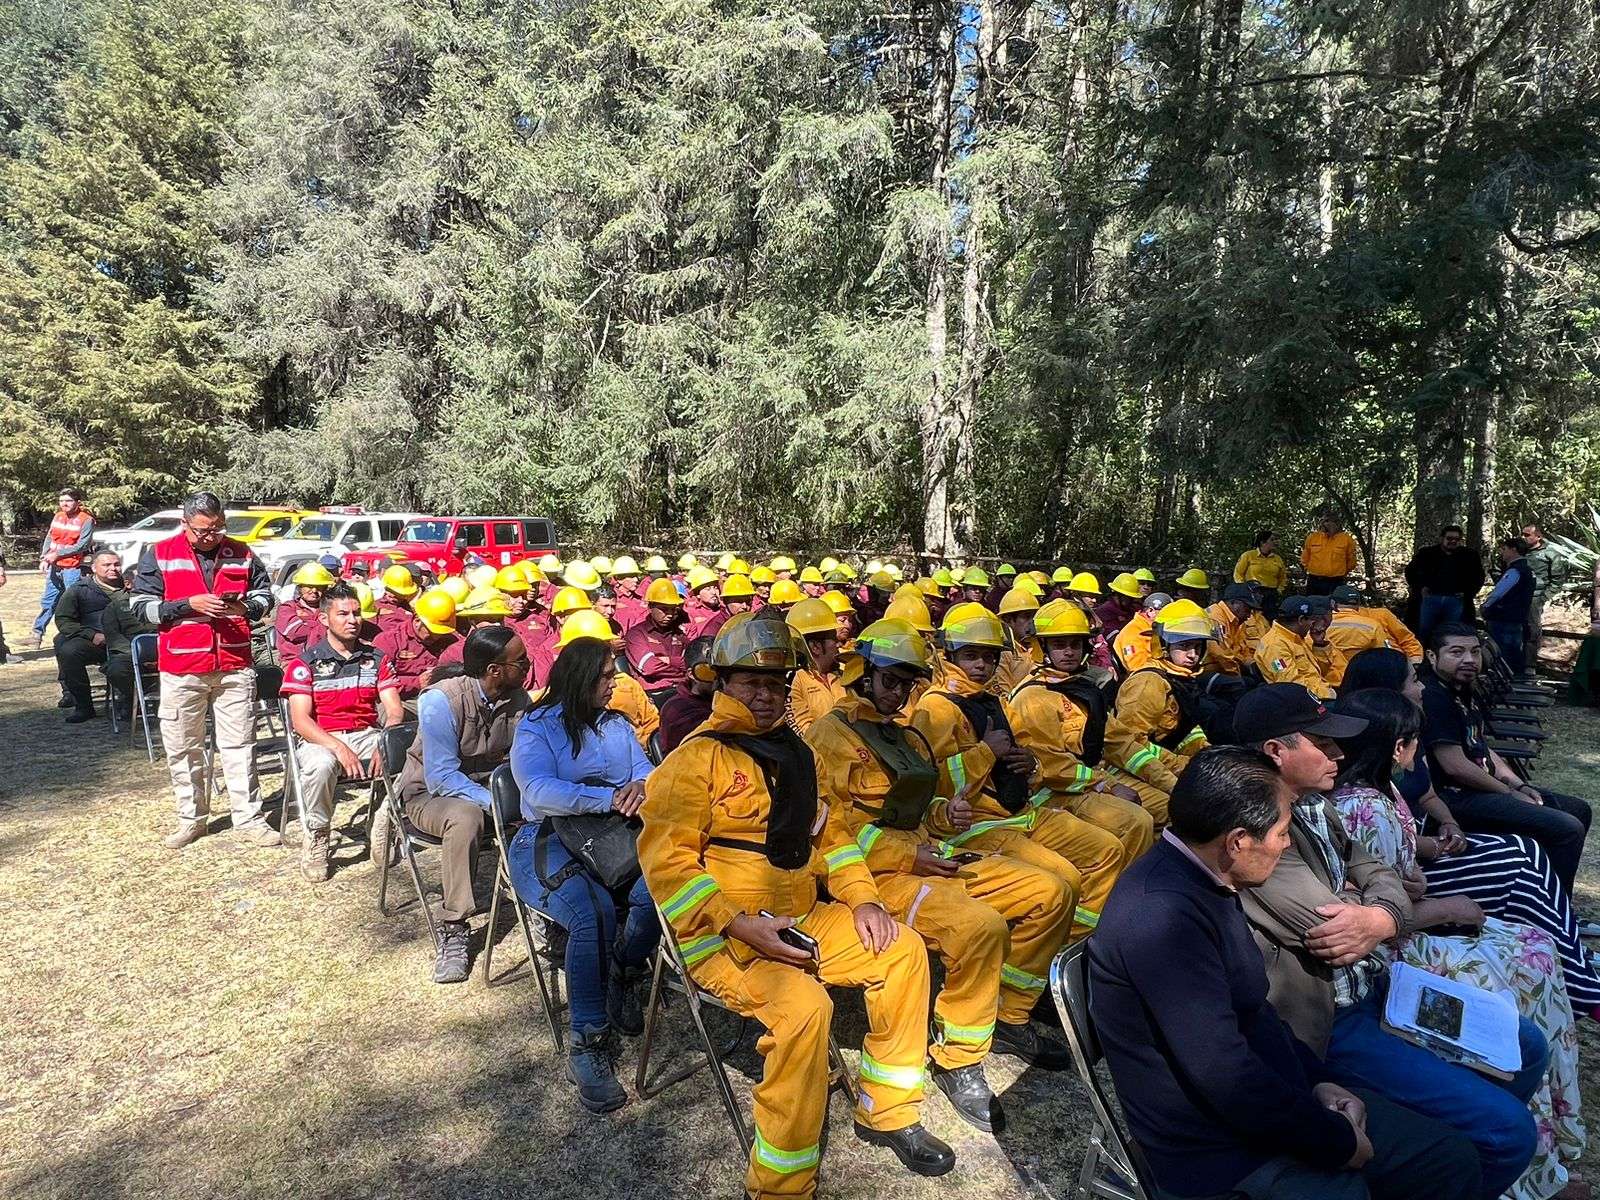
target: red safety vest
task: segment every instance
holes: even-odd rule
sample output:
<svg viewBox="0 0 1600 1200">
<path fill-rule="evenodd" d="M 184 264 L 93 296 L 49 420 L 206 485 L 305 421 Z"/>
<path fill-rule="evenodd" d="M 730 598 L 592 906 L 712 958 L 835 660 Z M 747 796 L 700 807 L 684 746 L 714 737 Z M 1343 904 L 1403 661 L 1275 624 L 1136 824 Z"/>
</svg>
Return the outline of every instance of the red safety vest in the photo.
<svg viewBox="0 0 1600 1200">
<path fill-rule="evenodd" d="M 158 667 L 163 673 L 196 674 L 245 668 L 252 663 L 250 623 L 243 615 L 228 615 L 212 618 L 193 614 L 161 623 L 158 638 Z M 250 552 L 247 546 L 231 538 L 224 538 L 218 550 L 218 561 L 212 585 L 208 589 L 199 561 L 183 532 L 154 545 L 154 554 L 164 582 L 163 601 L 181 601 L 209 591 L 218 596 L 243 596 L 247 591 L 250 572 Z"/>
<path fill-rule="evenodd" d="M 84 525 L 93 519 L 93 514 L 85 508 L 80 507 L 77 513 L 70 517 L 58 510 L 53 518 L 49 532 L 49 543 L 53 546 L 65 547 L 73 545 L 80 539 Z M 61 568 L 74 568 L 80 566 L 84 557 L 81 553 L 57 558 L 54 565 Z"/>
</svg>

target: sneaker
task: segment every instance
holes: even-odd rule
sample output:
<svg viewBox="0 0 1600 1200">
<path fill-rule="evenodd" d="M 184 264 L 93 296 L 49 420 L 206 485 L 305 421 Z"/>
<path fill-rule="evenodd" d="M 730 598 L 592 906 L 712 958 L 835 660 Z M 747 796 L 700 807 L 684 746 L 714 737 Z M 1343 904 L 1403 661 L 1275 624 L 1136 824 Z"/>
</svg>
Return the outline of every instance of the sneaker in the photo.
<svg viewBox="0 0 1600 1200">
<path fill-rule="evenodd" d="M 643 1033 L 644 1025 L 643 1012 L 639 997 L 638 981 L 641 973 L 625 966 L 613 956 L 610 962 L 607 978 L 605 1003 L 607 1014 L 612 1026 L 628 1036 L 637 1036 Z"/>
<path fill-rule="evenodd" d="M 441 984 L 465 982 L 470 976 L 469 955 L 469 927 L 465 921 L 457 922 L 442 922 L 439 927 L 439 939 L 433 976 L 433 982 Z"/>
<path fill-rule="evenodd" d="M 1032 1023 L 1016 1024 L 997 1022 L 991 1052 L 1018 1057 L 1030 1065 L 1045 1070 L 1058 1071 L 1067 1069 L 1071 1064 L 1070 1055 L 1066 1048 L 1043 1036 Z"/>
<path fill-rule="evenodd" d="M 176 830 L 163 839 L 163 845 L 170 849 L 179 849 L 193 842 L 205 834 L 207 830 L 207 823 L 205 819 L 180 822 Z"/>
<path fill-rule="evenodd" d="M 393 835 L 393 828 L 387 803 L 380 800 L 372 815 L 368 835 L 369 859 L 377 867 L 386 856 L 389 866 L 397 865 L 399 858 Z"/>
<path fill-rule="evenodd" d="M 233 833 L 248 844 L 261 847 L 276 847 L 282 844 L 282 836 L 264 820 L 256 820 L 236 827 Z"/>
<path fill-rule="evenodd" d="M 310 882 L 326 882 L 331 876 L 330 856 L 330 832 L 325 828 L 306 831 L 302 842 L 300 866 L 303 877 Z"/>
<path fill-rule="evenodd" d="M 608 1031 L 604 1028 L 579 1031 L 572 1036 L 567 1057 L 567 1075 L 577 1087 L 580 1103 L 591 1113 L 604 1113 L 616 1110 L 627 1103 L 627 1095 L 617 1078 Z"/>
<path fill-rule="evenodd" d="M 857 1122 L 853 1125 L 857 1138 L 870 1144 L 888 1147 L 897 1156 L 905 1167 L 916 1174 L 929 1177 L 942 1176 L 951 1170 L 955 1163 L 955 1153 L 949 1146 L 929 1132 L 919 1123 L 892 1131 L 880 1131 L 871 1129 Z"/>
<path fill-rule="evenodd" d="M 65 719 L 65 724 L 81 724 L 96 719 L 98 713 L 92 708 L 87 709 L 75 709 Z"/>
<path fill-rule="evenodd" d="M 994 1094 L 988 1084 L 981 1065 L 976 1063 L 957 1068 L 944 1068 L 935 1063 L 930 1067 L 933 1080 L 965 1122 L 987 1133 L 999 1132 L 1004 1129 L 1004 1115 Z"/>
</svg>

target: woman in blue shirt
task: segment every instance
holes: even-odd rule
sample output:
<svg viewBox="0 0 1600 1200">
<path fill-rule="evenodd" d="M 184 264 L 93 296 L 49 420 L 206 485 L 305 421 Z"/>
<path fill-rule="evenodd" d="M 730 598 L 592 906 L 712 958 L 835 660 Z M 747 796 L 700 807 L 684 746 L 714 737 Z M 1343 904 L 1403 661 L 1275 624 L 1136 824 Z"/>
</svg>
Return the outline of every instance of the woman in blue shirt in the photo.
<svg viewBox="0 0 1600 1200">
<path fill-rule="evenodd" d="M 585 1107 L 594 1112 L 613 1111 L 627 1101 L 612 1064 L 609 1033 L 613 1026 L 631 1035 L 643 1031 L 636 984 L 657 943 L 659 931 L 655 910 L 642 876 L 615 894 L 584 872 L 555 835 L 550 818 L 615 812 L 633 818 L 644 799 L 644 781 L 651 769 L 625 716 L 607 710 L 617 669 L 609 642 L 578 637 L 559 651 L 544 694 L 517 726 L 510 757 L 526 824 L 513 839 L 509 856 L 513 883 L 522 899 L 563 926 L 569 935 L 565 958 L 571 1031 L 567 1070 Z M 619 930 L 619 908 L 627 911 Z"/>
</svg>

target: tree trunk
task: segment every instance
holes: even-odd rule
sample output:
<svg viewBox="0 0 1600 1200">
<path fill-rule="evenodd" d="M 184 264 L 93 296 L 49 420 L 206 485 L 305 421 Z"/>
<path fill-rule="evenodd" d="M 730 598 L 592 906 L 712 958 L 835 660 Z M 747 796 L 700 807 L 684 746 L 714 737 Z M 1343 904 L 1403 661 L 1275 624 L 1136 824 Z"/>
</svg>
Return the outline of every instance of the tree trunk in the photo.
<svg viewBox="0 0 1600 1200">
<path fill-rule="evenodd" d="M 1420 403 L 1414 421 L 1414 436 L 1417 469 L 1415 491 L 1415 547 L 1437 542 L 1440 527 L 1460 520 L 1463 496 L 1464 440 L 1459 405 L 1447 403 Z"/>
<path fill-rule="evenodd" d="M 1484 393 L 1474 408 L 1473 459 L 1466 524 L 1469 542 L 1482 548 L 1487 552 L 1497 538 L 1497 523 L 1494 499 L 1498 429 L 1499 389 L 1490 388 Z"/>
</svg>

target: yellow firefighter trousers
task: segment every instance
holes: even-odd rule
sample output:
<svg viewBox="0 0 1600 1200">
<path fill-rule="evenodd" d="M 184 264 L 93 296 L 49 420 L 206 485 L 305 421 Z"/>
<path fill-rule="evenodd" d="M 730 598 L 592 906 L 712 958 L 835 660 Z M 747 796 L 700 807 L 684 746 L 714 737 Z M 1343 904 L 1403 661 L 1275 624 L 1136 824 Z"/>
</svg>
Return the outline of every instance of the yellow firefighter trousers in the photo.
<svg viewBox="0 0 1600 1200">
<path fill-rule="evenodd" d="M 828 1095 L 828 1044 L 833 1006 L 825 985 L 863 988 L 869 1027 L 861 1054 L 861 1099 L 855 1120 L 870 1128 L 888 1132 L 917 1123 L 925 1071 L 929 975 L 923 939 L 902 926 L 894 943 L 879 956 L 860 944 L 849 908 L 839 903 L 818 903 L 798 926 L 820 944 L 816 974 L 755 955 L 735 941 L 691 969 L 696 981 L 738 1014 L 758 1020 L 766 1030 L 756 1046 L 764 1061 L 763 1077 L 753 1092 L 756 1135 L 745 1183 L 750 1198 L 813 1196 Z"/>
<path fill-rule="evenodd" d="M 1154 822 L 1150 813 L 1142 806 L 1110 793 L 1086 790 L 1078 793 L 1053 793 L 1047 803 L 1052 807 L 1066 812 L 1116 836 L 1123 849 L 1123 866 L 1131 863 L 1151 847 L 1154 839 Z"/>
<path fill-rule="evenodd" d="M 1096 780 L 1103 776 L 1111 784 L 1127 787 L 1138 795 L 1140 804 L 1152 819 L 1155 831 L 1159 832 L 1167 826 L 1170 797 L 1166 791 L 1139 777 L 1109 764 L 1105 764 L 1096 770 Z"/>
</svg>

